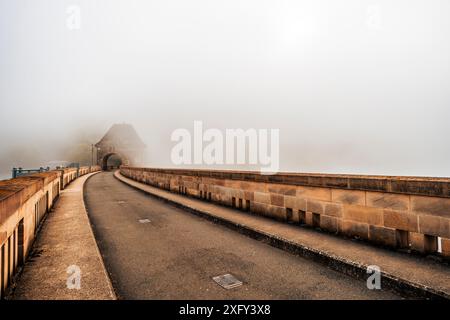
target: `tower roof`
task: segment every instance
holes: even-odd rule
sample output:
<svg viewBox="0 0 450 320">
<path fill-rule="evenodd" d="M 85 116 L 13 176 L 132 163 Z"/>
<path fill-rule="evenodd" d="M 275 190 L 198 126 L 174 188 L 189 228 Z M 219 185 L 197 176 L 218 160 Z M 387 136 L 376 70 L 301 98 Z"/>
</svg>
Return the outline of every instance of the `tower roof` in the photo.
<svg viewBox="0 0 450 320">
<path fill-rule="evenodd" d="M 100 141 L 95 144 L 96 148 L 106 144 L 112 144 L 118 147 L 135 148 L 145 148 L 146 146 L 140 138 L 132 125 L 123 123 L 124 124 L 114 124 L 101 139 Z"/>
</svg>

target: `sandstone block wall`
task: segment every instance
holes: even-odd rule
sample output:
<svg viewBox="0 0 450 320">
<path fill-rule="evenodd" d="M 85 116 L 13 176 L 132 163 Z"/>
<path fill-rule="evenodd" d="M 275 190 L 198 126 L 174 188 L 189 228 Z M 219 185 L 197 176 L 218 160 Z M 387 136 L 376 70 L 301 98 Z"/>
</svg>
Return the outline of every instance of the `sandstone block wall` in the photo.
<svg viewBox="0 0 450 320">
<path fill-rule="evenodd" d="M 252 172 L 141 168 L 122 166 L 121 173 L 125 176 L 150 185 L 250 212 L 282 221 L 319 228 L 326 231 L 351 237 L 356 237 L 378 244 L 395 248 L 402 248 L 425 253 L 437 253 L 450 258 L 450 180 L 445 178 L 398 177 L 376 176 L 307 174 L 284 173 L 273 175 L 263 175 Z"/>
<path fill-rule="evenodd" d="M 12 179 L 0 181 L 0 299 L 4 296 L 6 288 L 9 286 L 12 276 L 16 273 L 18 268 L 24 261 L 28 254 L 37 232 L 40 223 L 46 214 L 54 204 L 61 190 L 68 184 L 79 176 L 92 172 L 100 170 L 98 166 L 91 167 L 69 168 L 30 175 Z"/>
</svg>

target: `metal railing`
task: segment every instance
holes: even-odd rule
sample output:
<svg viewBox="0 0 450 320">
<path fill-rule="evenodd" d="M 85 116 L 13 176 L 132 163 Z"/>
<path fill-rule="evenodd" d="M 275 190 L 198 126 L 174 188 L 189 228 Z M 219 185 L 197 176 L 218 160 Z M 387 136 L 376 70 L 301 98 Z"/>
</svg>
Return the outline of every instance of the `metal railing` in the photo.
<svg viewBox="0 0 450 320">
<path fill-rule="evenodd" d="M 41 167 L 38 169 L 25 169 L 20 167 L 18 168 L 13 168 L 12 171 L 12 178 L 16 178 L 22 176 L 24 176 L 35 173 L 45 172 L 50 170 L 50 167 L 45 167 L 47 168 Z"/>
</svg>

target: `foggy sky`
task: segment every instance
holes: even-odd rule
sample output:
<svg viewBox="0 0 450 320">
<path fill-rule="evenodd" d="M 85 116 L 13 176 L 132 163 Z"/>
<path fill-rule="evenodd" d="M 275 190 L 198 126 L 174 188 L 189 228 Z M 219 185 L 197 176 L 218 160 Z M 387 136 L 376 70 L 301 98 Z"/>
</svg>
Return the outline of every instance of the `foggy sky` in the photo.
<svg viewBox="0 0 450 320">
<path fill-rule="evenodd" d="M 450 2 L 446 0 L 409 1 L 323 0 L 226 0 L 113 1 L 109 0 L 64 1 L 0 0 L 0 159 L 14 158 L 13 148 L 25 147 L 41 161 L 56 160 L 60 149 L 81 133 L 97 140 L 114 123 L 131 122 L 147 145 L 149 166 L 173 167 L 170 161 L 170 135 L 177 127 L 192 130 L 194 120 L 201 120 L 206 128 L 280 128 L 280 171 L 442 176 L 450 176 Z M 67 28 L 67 7 L 77 4 L 81 10 L 81 27 L 78 31 Z"/>
</svg>

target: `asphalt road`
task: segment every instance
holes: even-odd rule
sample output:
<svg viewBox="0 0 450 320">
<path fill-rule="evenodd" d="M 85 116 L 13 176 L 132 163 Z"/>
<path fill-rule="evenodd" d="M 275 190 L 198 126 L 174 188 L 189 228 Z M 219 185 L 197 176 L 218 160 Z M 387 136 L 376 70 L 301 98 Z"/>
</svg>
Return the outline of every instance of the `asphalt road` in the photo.
<svg viewBox="0 0 450 320">
<path fill-rule="evenodd" d="M 110 171 L 92 176 L 85 185 L 85 199 L 88 212 L 97 242 L 118 297 L 122 299 L 399 299 L 400 297 L 389 291 L 367 289 L 365 282 L 356 280 L 301 257 L 283 251 L 196 216 L 188 212 L 161 201 L 134 189 L 115 179 Z M 214 282 L 212 277 L 230 273 L 243 282 L 242 286 L 231 289 L 224 289 Z"/>
</svg>

